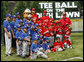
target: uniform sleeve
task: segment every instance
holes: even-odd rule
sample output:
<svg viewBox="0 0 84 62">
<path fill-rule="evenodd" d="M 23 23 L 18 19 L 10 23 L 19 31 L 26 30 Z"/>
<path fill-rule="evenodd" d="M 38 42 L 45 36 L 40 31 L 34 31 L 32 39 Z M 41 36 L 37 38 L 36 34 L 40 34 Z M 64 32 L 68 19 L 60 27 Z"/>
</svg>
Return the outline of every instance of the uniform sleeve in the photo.
<svg viewBox="0 0 84 62">
<path fill-rule="evenodd" d="M 72 45 L 71 41 L 68 40 L 70 46 L 71 45 Z"/>
<path fill-rule="evenodd" d="M 16 31 L 15 36 L 16 40 L 18 37 L 18 33 Z"/>
<path fill-rule="evenodd" d="M 32 44 L 30 48 L 31 51 L 34 51 L 33 48 L 34 45 Z"/>
<path fill-rule="evenodd" d="M 10 25 L 13 30 L 13 23 L 11 21 Z"/>
<path fill-rule="evenodd" d="M 63 49 L 64 46 L 62 42 L 61 41 L 61 46 Z"/>
<path fill-rule="evenodd" d="M 7 26 L 7 22 L 5 20 L 3 23 L 3 27 L 6 28 Z"/>
</svg>

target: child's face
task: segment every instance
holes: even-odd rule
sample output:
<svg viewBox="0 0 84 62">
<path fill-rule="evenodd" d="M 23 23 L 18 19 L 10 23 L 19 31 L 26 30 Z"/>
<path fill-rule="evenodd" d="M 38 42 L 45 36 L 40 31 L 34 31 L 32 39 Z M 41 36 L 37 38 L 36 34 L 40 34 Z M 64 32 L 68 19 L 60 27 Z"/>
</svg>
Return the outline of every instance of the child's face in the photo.
<svg viewBox="0 0 84 62">
<path fill-rule="evenodd" d="M 33 14 L 35 14 L 35 11 L 32 11 Z"/>
<path fill-rule="evenodd" d="M 68 39 L 68 37 L 64 39 L 67 41 Z"/>
<path fill-rule="evenodd" d="M 14 21 L 17 19 L 15 18 L 11 19 Z"/>
<path fill-rule="evenodd" d="M 20 25 L 23 25 L 23 23 L 20 23 Z"/>
<path fill-rule="evenodd" d="M 20 27 L 16 29 L 19 31 L 22 29 Z"/>
<path fill-rule="evenodd" d="M 59 38 L 55 41 L 60 42 L 60 39 Z"/>
<path fill-rule="evenodd" d="M 68 23 L 66 26 L 67 27 L 69 27 Z"/>
<path fill-rule="evenodd" d="M 20 18 L 20 15 L 17 15 L 17 18 Z"/>
<path fill-rule="evenodd" d="M 27 32 L 27 28 L 24 28 L 23 31 L 26 32 Z"/>
<path fill-rule="evenodd" d="M 34 40 L 34 43 L 37 44 L 39 42 L 36 40 Z"/>
</svg>

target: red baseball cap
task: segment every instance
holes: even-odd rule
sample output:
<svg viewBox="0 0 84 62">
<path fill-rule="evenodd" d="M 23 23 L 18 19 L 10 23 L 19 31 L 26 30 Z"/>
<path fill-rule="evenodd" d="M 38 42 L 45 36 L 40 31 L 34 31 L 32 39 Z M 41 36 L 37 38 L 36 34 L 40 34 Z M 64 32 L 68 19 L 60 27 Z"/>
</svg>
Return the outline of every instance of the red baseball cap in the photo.
<svg viewBox="0 0 84 62">
<path fill-rule="evenodd" d="M 47 13 L 48 12 L 44 10 L 43 13 Z"/>
<path fill-rule="evenodd" d="M 63 37 L 66 38 L 68 38 L 68 36 Z"/>
<path fill-rule="evenodd" d="M 66 13 L 62 13 L 63 16 L 67 14 Z"/>
<path fill-rule="evenodd" d="M 32 11 L 36 9 L 34 8 L 32 8 Z"/>
<path fill-rule="evenodd" d="M 55 19 L 51 18 L 50 17 L 50 21 L 53 21 Z"/>
</svg>

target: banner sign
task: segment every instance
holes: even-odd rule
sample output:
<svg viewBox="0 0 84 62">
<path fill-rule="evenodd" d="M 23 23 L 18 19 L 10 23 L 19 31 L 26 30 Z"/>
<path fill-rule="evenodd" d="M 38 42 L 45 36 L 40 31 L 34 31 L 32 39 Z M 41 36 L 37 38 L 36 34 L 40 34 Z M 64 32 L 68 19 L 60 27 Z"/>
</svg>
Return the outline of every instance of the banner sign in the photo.
<svg viewBox="0 0 84 62">
<path fill-rule="evenodd" d="M 46 9 L 47 13 L 48 16 L 52 18 L 53 18 L 53 10 L 55 8 L 55 13 L 54 11 L 55 17 L 56 18 L 62 18 L 62 13 L 66 12 L 67 16 L 68 17 L 72 18 L 76 18 L 80 17 L 80 11 L 74 11 L 76 10 L 72 11 L 69 11 L 69 12 L 65 9 L 75 9 L 73 8 L 77 9 L 77 4 L 76 6 L 75 2 L 65 2 L 59 3 L 61 2 L 55 2 L 55 7 L 53 8 L 53 3 L 51 2 L 47 3 L 43 2 L 41 3 L 39 3 L 39 5 L 41 9 Z M 42 13 L 37 13 L 40 19 L 41 16 L 42 18 Z M 66 11 L 65 12 L 65 10 L 66 10 Z"/>
</svg>

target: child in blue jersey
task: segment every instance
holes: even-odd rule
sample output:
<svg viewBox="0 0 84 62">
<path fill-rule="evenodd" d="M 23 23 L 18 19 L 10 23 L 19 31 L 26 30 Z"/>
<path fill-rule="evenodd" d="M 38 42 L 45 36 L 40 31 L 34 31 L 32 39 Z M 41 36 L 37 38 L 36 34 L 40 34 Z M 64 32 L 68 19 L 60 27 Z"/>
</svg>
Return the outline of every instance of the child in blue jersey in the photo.
<svg viewBox="0 0 84 62">
<path fill-rule="evenodd" d="M 3 25 L 5 33 L 5 38 L 6 50 L 6 56 L 11 56 L 11 39 L 12 41 L 11 32 L 11 27 L 9 22 L 11 15 L 9 14 L 6 15 L 6 20 L 4 20 Z"/>
<path fill-rule="evenodd" d="M 36 38 L 38 41 L 39 37 L 39 36 L 36 30 L 36 29 L 35 25 L 32 29 L 31 27 L 30 33 L 31 31 L 31 44 Z"/>
<path fill-rule="evenodd" d="M 48 37 L 44 37 L 44 41 L 45 49 L 45 53 L 47 53 L 51 52 L 50 48 L 49 44 L 50 46 L 50 43 Z"/>
<path fill-rule="evenodd" d="M 46 55 L 45 56 L 44 52 L 43 48 L 39 46 L 38 41 L 39 40 L 34 40 L 34 41 L 31 46 L 30 49 L 30 59 L 33 60 L 40 56 L 47 59 L 47 60 L 51 59 Z"/>
<path fill-rule="evenodd" d="M 21 56 L 22 52 L 22 40 L 21 35 L 22 37 L 22 32 L 20 26 L 21 25 L 17 25 L 17 30 L 15 36 L 16 40 L 17 52 L 17 56 Z"/>
<path fill-rule="evenodd" d="M 14 54 L 16 51 L 16 41 L 15 37 L 16 29 L 14 26 L 15 26 L 16 16 L 14 14 L 12 17 L 12 20 L 10 24 L 11 28 L 12 38 L 12 48 Z"/>
<path fill-rule="evenodd" d="M 24 26 L 23 30 L 22 31 L 22 36 L 21 36 L 23 41 L 22 44 L 22 51 L 23 49 L 22 53 L 22 57 L 25 58 L 27 56 L 29 56 L 29 51 L 30 39 L 30 35 L 31 34 L 27 33 L 28 28 L 27 30 L 27 26 Z"/>
<path fill-rule="evenodd" d="M 18 11 L 16 14 L 16 25 L 20 23 L 19 22 L 21 19 L 20 13 Z"/>
</svg>

